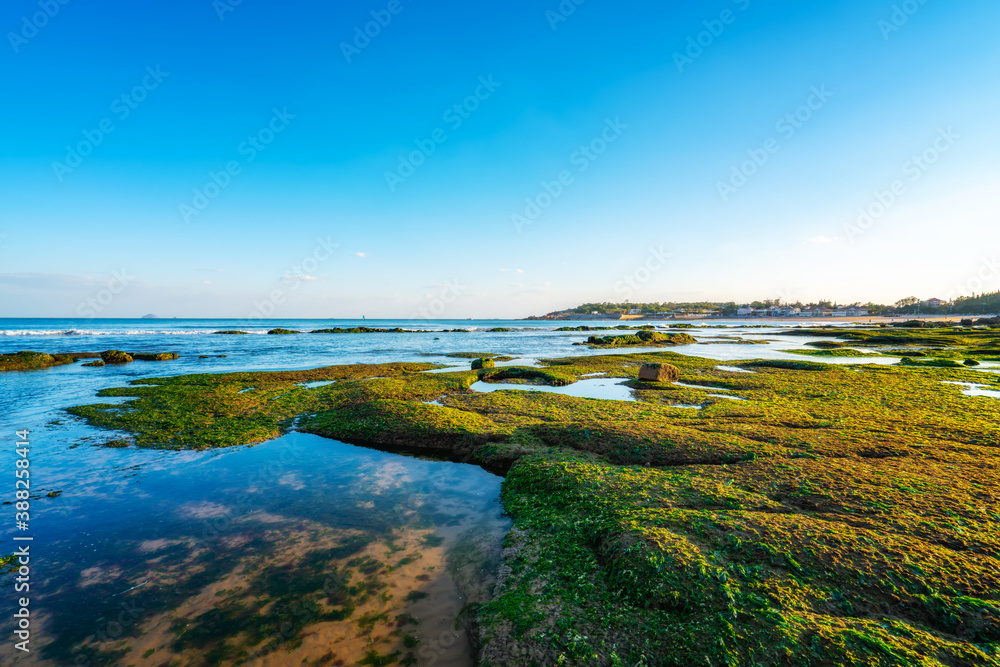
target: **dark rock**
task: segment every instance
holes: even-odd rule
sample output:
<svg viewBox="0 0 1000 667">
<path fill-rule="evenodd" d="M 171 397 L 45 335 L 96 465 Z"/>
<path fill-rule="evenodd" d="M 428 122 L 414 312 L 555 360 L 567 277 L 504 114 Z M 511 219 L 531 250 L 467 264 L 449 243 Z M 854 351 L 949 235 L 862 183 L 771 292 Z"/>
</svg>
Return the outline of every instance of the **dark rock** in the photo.
<svg viewBox="0 0 1000 667">
<path fill-rule="evenodd" d="M 638 377 L 641 380 L 657 382 L 674 382 L 679 380 L 680 372 L 678 368 L 670 364 L 662 363 L 648 363 L 641 366 Z"/>
<path fill-rule="evenodd" d="M 125 352 L 117 350 L 109 350 L 101 353 L 101 359 L 107 364 L 122 364 L 131 362 L 135 359 L 131 355 Z"/>
</svg>

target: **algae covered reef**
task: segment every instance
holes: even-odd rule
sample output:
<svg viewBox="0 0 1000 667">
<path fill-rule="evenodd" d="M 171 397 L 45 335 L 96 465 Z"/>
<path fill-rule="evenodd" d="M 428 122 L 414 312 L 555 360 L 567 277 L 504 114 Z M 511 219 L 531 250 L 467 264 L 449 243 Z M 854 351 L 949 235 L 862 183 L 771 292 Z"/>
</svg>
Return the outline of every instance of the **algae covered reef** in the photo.
<svg viewBox="0 0 1000 667">
<path fill-rule="evenodd" d="M 17 371 L 40 370 L 56 366 L 71 364 L 84 359 L 93 359 L 96 361 L 83 365 L 90 366 L 101 366 L 106 363 L 111 364 L 130 363 L 135 360 L 152 361 L 161 361 L 177 359 L 178 355 L 174 353 L 156 353 L 134 352 L 130 353 L 117 350 L 110 350 L 99 353 L 85 352 L 58 353 L 52 354 L 29 351 L 0 354 L 0 371 Z"/>
<path fill-rule="evenodd" d="M 70 410 L 94 425 L 127 433 L 135 446 L 179 449 L 221 447 L 260 441 L 294 429 L 380 449 L 424 452 L 470 462 L 506 474 L 501 498 L 513 522 L 493 596 L 476 610 L 482 665 L 1000 665 L 1000 399 L 962 394 L 961 382 L 1000 388 L 1000 376 L 962 366 L 835 366 L 811 361 L 746 361 L 721 368 L 712 360 L 658 351 L 546 360 L 541 368 L 514 367 L 429 373 L 430 363 L 338 366 L 309 371 L 185 376 L 143 380 L 101 394 L 135 397 L 125 404 L 83 406 Z M 996 331 L 833 331 L 828 335 L 856 347 L 926 350 L 930 358 L 987 359 L 998 346 Z M 627 380 L 637 401 L 612 401 L 512 390 L 478 393 L 469 388 L 475 381 L 516 381 L 562 386 L 596 375 Z M 679 382 L 639 380 L 640 368 L 655 362 L 679 368 Z M 334 381 L 309 389 L 302 382 Z"/>
</svg>

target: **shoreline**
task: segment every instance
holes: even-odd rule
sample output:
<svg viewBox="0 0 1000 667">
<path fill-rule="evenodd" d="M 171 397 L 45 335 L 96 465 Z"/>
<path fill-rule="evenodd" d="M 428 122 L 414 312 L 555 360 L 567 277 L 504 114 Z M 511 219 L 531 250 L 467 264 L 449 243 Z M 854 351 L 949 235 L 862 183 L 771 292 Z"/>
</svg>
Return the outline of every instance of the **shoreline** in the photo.
<svg viewBox="0 0 1000 667">
<path fill-rule="evenodd" d="M 876 316 L 862 317 L 749 317 L 673 317 L 669 318 L 630 316 L 619 318 L 590 316 L 578 318 L 526 318 L 521 321 L 558 322 L 617 322 L 621 323 L 634 322 L 674 322 L 683 323 L 706 322 L 745 322 L 804 323 L 839 323 L 874 324 L 913 321 L 913 320 L 939 322 L 958 322 L 962 320 L 990 318 L 997 317 L 993 314 L 957 315 Z"/>
<path fill-rule="evenodd" d="M 309 434 L 368 449 L 470 464 L 504 477 L 499 501 L 513 522 L 495 566 L 496 585 L 466 620 L 479 667 L 519 664 L 612 666 L 618 664 L 802 664 L 818 656 L 827 664 L 850 664 L 850 655 L 875 659 L 880 645 L 916 664 L 935 656 L 948 658 L 940 664 L 993 664 L 983 647 L 1000 637 L 1000 534 L 988 509 L 1000 502 L 995 478 L 1000 447 L 1000 377 L 972 370 L 980 362 L 1000 362 L 1000 330 L 964 328 L 869 328 L 793 329 L 773 337 L 802 339 L 815 354 L 799 359 L 765 359 L 751 352 L 735 361 L 617 345 L 586 356 L 549 355 L 533 366 L 471 367 L 494 352 L 461 353 L 461 368 L 426 362 L 351 363 L 296 370 L 250 370 L 143 377 L 112 376 L 129 384 L 99 391 L 96 396 L 129 399 L 126 403 L 95 402 L 65 410 L 106 435 L 109 461 L 124 449 L 216 450 L 273 440 L 291 433 Z M 379 661 L 432 646 L 438 635 L 396 625 L 404 615 L 377 618 L 381 608 L 361 607 L 341 621 L 375 624 Z M 298 651 L 316 659 L 331 627 L 310 622 L 275 650 L 272 665 Z M 855 346 L 906 358 L 891 366 L 822 363 Z M 631 390 L 630 398 L 613 400 L 572 393 L 572 387 L 606 379 Z M 225 626 L 203 645 L 257 651 L 238 623 Z M 231 616 L 236 604 L 258 604 L 239 591 L 206 605 Z M 179 632 L 170 645 L 192 651 L 191 635 Z M 152 619 L 171 607 L 143 598 Z M 517 383 L 546 386 L 546 391 L 517 391 Z M 440 568 L 440 553 L 428 551 L 426 564 Z M 646 364 L 659 365 L 656 382 L 644 373 Z M 497 383 L 494 392 L 474 389 L 482 382 Z M 308 563 L 281 561 L 306 573 Z M 505 347 L 523 334 L 503 334 Z M 398 631 L 412 636 L 400 649 Z"/>
</svg>

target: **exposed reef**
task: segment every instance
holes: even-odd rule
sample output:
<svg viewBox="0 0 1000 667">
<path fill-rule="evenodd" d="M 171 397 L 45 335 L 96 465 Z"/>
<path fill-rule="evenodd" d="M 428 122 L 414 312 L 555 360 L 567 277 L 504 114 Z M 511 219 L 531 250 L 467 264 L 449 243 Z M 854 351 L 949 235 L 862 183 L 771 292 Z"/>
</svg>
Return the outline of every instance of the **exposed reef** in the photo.
<svg viewBox="0 0 1000 667">
<path fill-rule="evenodd" d="M 306 371 L 210 374 L 138 380 L 100 395 L 134 397 L 126 404 L 97 404 L 69 410 L 94 425 L 126 433 L 132 446 L 177 449 L 223 447 L 259 442 L 294 428 L 355 444 L 470 461 L 506 475 L 502 500 L 513 521 L 494 598 L 477 609 L 481 665 L 999 665 L 1000 650 L 1000 399 L 965 395 L 955 381 L 1000 388 L 1000 377 L 956 366 L 840 366 L 808 361 L 760 360 L 730 364 L 751 374 L 717 368 L 718 361 L 661 351 L 544 360 L 541 368 L 514 367 L 429 373 L 432 363 L 336 366 Z M 873 345 L 934 347 L 935 358 L 969 358 L 968 348 L 999 349 L 997 337 L 907 329 L 830 332 L 853 346 L 889 335 Z M 547 392 L 470 390 L 476 381 L 565 386 L 597 373 L 630 381 L 637 401 L 585 399 Z M 644 364 L 669 364 L 678 370 L 680 383 L 638 381 Z M 338 382 L 309 389 L 298 385 L 318 379 Z"/>
</svg>

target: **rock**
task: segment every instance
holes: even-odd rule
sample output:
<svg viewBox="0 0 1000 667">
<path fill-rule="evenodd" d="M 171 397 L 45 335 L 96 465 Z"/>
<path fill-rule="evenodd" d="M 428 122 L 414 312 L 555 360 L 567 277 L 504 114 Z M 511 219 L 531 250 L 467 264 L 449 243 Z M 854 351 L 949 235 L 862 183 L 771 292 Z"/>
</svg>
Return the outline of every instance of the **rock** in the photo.
<svg viewBox="0 0 1000 667">
<path fill-rule="evenodd" d="M 486 358 L 481 358 L 473 361 L 471 365 L 472 370 L 491 369 L 495 367 L 495 363 L 492 359 Z"/>
<path fill-rule="evenodd" d="M 109 350 L 101 353 L 101 359 L 107 364 L 118 364 L 129 363 L 134 360 L 132 356 L 125 352 L 117 350 Z"/>
<path fill-rule="evenodd" d="M 82 364 L 82 366 L 89 367 L 101 367 L 105 366 L 105 362 L 99 359 L 92 362 Z"/>
<path fill-rule="evenodd" d="M 132 357 L 137 360 L 150 361 L 160 361 L 177 359 L 180 356 L 176 353 L 132 353 Z"/>
<path fill-rule="evenodd" d="M 967 359 L 963 362 L 965 366 L 971 367 L 975 367 L 980 365 L 981 364 L 977 361 L 972 359 Z"/>
<path fill-rule="evenodd" d="M 267 332 L 268 334 L 273 335 L 285 335 L 298 334 L 302 332 L 297 331 L 280 328 L 276 328 Z"/>
<path fill-rule="evenodd" d="M 670 364 L 660 363 L 648 363 L 643 365 L 640 369 L 638 378 L 641 380 L 657 382 L 673 382 L 679 380 L 680 372 L 678 368 Z"/>
</svg>

